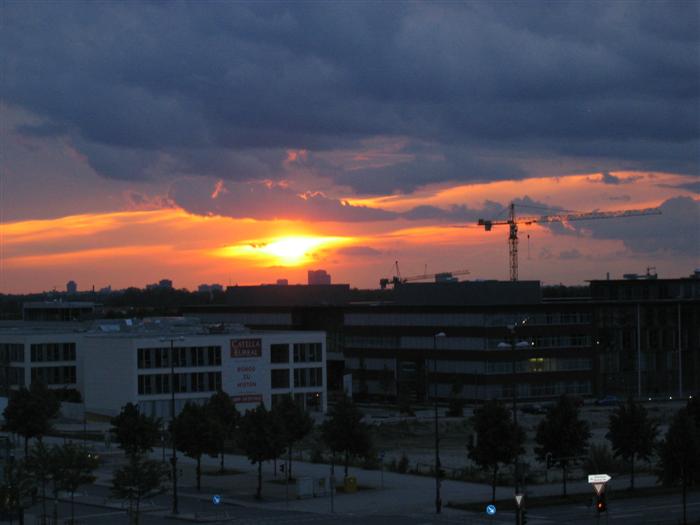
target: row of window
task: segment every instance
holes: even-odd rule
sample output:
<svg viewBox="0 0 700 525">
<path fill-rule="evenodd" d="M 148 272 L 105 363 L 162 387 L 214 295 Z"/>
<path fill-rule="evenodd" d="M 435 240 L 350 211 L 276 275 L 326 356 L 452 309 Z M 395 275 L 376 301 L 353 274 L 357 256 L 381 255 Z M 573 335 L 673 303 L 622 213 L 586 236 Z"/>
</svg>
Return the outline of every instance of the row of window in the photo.
<svg viewBox="0 0 700 525">
<path fill-rule="evenodd" d="M 323 372 L 322 368 L 299 368 L 293 370 L 293 375 L 294 387 L 298 387 L 323 386 Z M 289 388 L 290 384 L 290 369 L 275 369 L 271 371 L 271 388 Z"/>
<path fill-rule="evenodd" d="M 191 373 L 178 373 L 173 375 L 174 392 L 212 392 L 221 390 L 221 372 L 195 372 Z M 170 386 L 171 379 L 170 374 L 149 374 L 147 375 L 138 375 L 138 395 L 151 395 L 171 393 Z"/>
<path fill-rule="evenodd" d="M 76 370 L 76 366 L 58 366 L 54 367 L 31 367 L 31 382 L 39 381 L 47 385 L 58 385 L 73 384 L 77 383 Z"/>
<path fill-rule="evenodd" d="M 488 315 L 477 313 L 346 313 L 344 317 L 345 326 L 425 326 L 434 327 L 438 326 L 447 327 L 503 327 L 519 324 L 524 320 L 530 325 L 557 325 L 590 324 L 592 318 L 589 312 L 565 312 L 531 313 L 514 313 L 492 314 Z"/>
<path fill-rule="evenodd" d="M 0 343 L 0 362 L 4 363 L 11 362 L 24 362 L 24 344 L 6 343 Z"/>
<path fill-rule="evenodd" d="M 193 367 L 216 366 L 221 365 L 221 346 L 207 346 L 205 347 L 176 347 L 172 349 L 174 365 L 176 367 Z M 159 368 L 167 368 L 171 367 L 170 360 L 171 347 L 165 347 L 161 348 L 138 348 L 138 369 Z"/>
<path fill-rule="evenodd" d="M 3 366 L 4 367 L 0 367 L 0 385 L 7 386 L 16 386 L 21 387 L 25 386 L 25 379 L 24 368 Z"/>
<path fill-rule="evenodd" d="M 293 359 L 295 363 L 302 362 L 321 362 L 323 358 L 322 353 L 322 343 L 295 343 L 293 346 Z"/>
<path fill-rule="evenodd" d="M 51 343 L 31 344 L 31 362 L 62 361 L 76 361 L 76 344 L 71 342 L 72 343 Z"/>
</svg>

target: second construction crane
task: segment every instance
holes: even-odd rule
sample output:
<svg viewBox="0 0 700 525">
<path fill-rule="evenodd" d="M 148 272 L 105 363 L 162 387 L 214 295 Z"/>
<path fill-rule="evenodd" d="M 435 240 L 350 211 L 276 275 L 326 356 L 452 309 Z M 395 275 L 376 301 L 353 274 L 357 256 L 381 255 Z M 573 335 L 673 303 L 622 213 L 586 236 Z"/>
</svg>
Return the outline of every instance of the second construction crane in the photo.
<svg viewBox="0 0 700 525">
<path fill-rule="evenodd" d="M 486 231 L 490 231 L 493 226 L 509 225 L 509 236 L 508 240 L 509 246 L 510 280 L 518 281 L 518 225 L 523 224 L 565 222 L 583 220 L 620 218 L 626 217 L 652 215 L 660 215 L 661 211 L 657 208 L 653 208 L 599 212 L 601 211 L 568 213 L 536 216 L 517 217 L 515 211 L 515 203 L 510 203 L 509 208 L 508 218 L 504 220 L 492 220 L 478 219 L 478 225 L 483 226 Z"/>
</svg>

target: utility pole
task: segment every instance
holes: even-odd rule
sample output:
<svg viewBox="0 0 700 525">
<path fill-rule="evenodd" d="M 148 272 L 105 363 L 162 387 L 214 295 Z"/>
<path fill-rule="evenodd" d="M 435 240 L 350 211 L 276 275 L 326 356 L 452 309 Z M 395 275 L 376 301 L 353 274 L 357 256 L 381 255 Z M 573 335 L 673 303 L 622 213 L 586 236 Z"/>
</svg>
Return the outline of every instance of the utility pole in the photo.
<svg viewBox="0 0 700 525">
<path fill-rule="evenodd" d="M 437 392 L 437 363 L 436 359 L 437 343 L 438 338 L 444 338 L 446 335 L 443 331 L 434 335 L 433 354 L 433 371 L 434 375 L 433 379 L 434 401 L 434 421 L 435 427 L 434 431 L 435 447 L 435 470 L 436 492 L 435 506 L 436 510 L 436 514 L 440 514 L 442 505 L 441 494 L 441 466 L 439 452 L 439 428 Z"/>
<path fill-rule="evenodd" d="M 170 399 L 172 455 L 170 460 L 172 468 L 173 494 L 172 513 L 175 515 L 179 514 L 178 503 L 178 490 L 177 479 L 178 475 L 177 468 L 177 455 L 175 429 L 175 368 L 175 361 L 174 344 L 175 340 L 184 340 L 180 336 L 179 338 L 161 339 L 161 341 L 169 340 L 170 344 L 170 351 L 169 355 L 170 365 L 170 381 L 171 399 Z"/>
</svg>

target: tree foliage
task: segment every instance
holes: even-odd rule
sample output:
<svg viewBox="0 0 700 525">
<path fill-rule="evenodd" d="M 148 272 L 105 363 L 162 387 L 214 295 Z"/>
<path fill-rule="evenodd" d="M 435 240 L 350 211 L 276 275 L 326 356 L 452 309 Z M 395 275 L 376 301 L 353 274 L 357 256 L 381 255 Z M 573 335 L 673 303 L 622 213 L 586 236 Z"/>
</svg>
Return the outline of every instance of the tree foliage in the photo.
<svg viewBox="0 0 700 525">
<path fill-rule="evenodd" d="M 549 409 L 545 417 L 538 425 L 535 439 L 538 446 L 534 449 L 539 460 L 544 462 L 550 453 L 553 461 L 561 466 L 563 473 L 563 495 L 566 496 L 566 470 L 570 464 L 574 462 L 574 458 L 582 456 L 586 453 L 591 434 L 589 423 L 580 419 L 579 409 L 569 397 L 564 395 L 559 398 L 558 402 Z"/>
<path fill-rule="evenodd" d="M 292 480 L 292 452 L 294 444 L 304 439 L 310 433 L 313 428 L 313 419 L 299 404 L 295 402 L 291 396 L 284 396 L 281 400 L 272 410 L 279 419 L 283 432 L 283 441 L 287 448 L 288 461 L 287 470 L 287 478 Z"/>
<path fill-rule="evenodd" d="M 605 436 L 611 443 L 615 457 L 620 457 L 624 460 L 630 462 L 631 468 L 631 474 L 630 478 L 631 488 L 634 489 L 635 459 L 647 459 L 653 454 L 658 430 L 656 424 L 650 419 L 644 406 L 630 398 L 627 403 L 618 407 L 609 417 L 609 431 Z"/>
<path fill-rule="evenodd" d="M 471 422 L 477 437 L 476 444 L 468 447 L 469 458 L 481 467 L 492 471 L 492 501 L 495 501 L 495 491 L 499 467 L 513 463 L 519 454 L 524 452 L 523 445 L 525 438 L 524 430 L 519 426 L 515 426 L 510 412 L 503 403 L 497 400 L 492 400 L 475 410 Z"/>
<path fill-rule="evenodd" d="M 349 464 L 352 457 L 368 455 L 372 448 L 372 441 L 368 427 L 362 422 L 363 414 L 348 396 L 343 396 L 330 410 L 328 417 L 321 427 L 322 438 L 333 454 L 342 454 L 344 458 L 344 466 L 345 476 L 347 476 Z"/>
<path fill-rule="evenodd" d="M 664 439 L 659 443 L 658 450 L 659 455 L 658 476 L 664 485 L 670 486 L 680 483 L 682 487 L 683 523 L 686 523 L 686 510 L 687 488 L 700 480 L 700 421 L 694 417 L 693 406 L 678 411 L 674 417 Z"/>
<path fill-rule="evenodd" d="M 198 492 L 201 488 L 201 455 L 215 447 L 215 437 L 212 432 L 212 426 L 206 412 L 205 408 L 199 404 L 187 402 L 180 414 L 172 421 L 171 430 L 174 440 L 176 449 L 181 451 L 187 456 L 196 460 L 196 483 Z"/>
<path fill-rule="evenodd" d="M 255 409 L 246 411 L 245 415 L 241 418 L 239 431 L 237 435 L 238 444 L 252 463 L 258 465 L 258 481 L 255 498 L 260 499 L 262 495 L 262 462 L 279 457 L 283 449 L 282 440 L 283 436 L 281 423 L 278 417 L 268 410 L 261 404 Z"/>
<path fill-rule="evenodd" d="M 30 389 L 22 388 L 12 394 L 9 399 L 8 404 L 3 413 L 5 420 L 4 430 L 16 433 L 24 437 L 25 443 L 25 459 L 29 454 L 29 448 L 28 443 L 31 438 L 41 438 L 51 431 L 51 421 L 59 414 L 60 404 L 53 392 L 42 383 L 35 380 L 31 385 Z"/>
<path fill-rule="evenodd" d="M 12 459 L 4 465 L 4 475 L 0 484 L 0 509 L 3 513 L 18 514 L 22 523 L 24 510 L 32 505 L 34 496 L 37 490 L 36 481 L 25 460 L 16 461 Z"/>
<path fill-rule="evenodd" d="M 111 419 L 111 423 L 112 427 L 110 431 L 119 445 L 128 455 L 143 454 L 151 451 L 158 441 L 160 436 L 159 428 L 161 423 L 156 418 L 150 417 L 140 413 L 137 406 L 131 403 L 127 403 L 122 409 L 119 415 Z"/>
<path fill-rule="evenodd" d="M 129 454 L 128 463 L 114 471 L 111 488 L 111 492 L 116 498 L 128 500 L 129 504 L 129 520 L 132 525 L 139 525 L 140 504 L 143 499 L 154 496 L 162 491 L 162 485 L 167 476 L 167 467 L 158 461 L 148 459 L 142 454 Z"/>
<path fill-rule="evenodd" d="M 224 467 L 225 447 L 226 441 L 234 438 L 235 429 L 240 419 L 240 415 L 236 409 L 232 399 L 225 391 L 219 391 L 211 396 L 205 406 L 206 414 L 211 426 L 212 439 L 210 440 L 208 453 L 213 455 L 220 454 L 220 471 L 224 473 Z"/>
<path fill-rule="evenodd" d="M 53 461 L 55 461 L 54 482 L 58 489 L 70 493 L 71 497 L 71 524 L 74 520 L 74 496 L 75 492 L 80 486 L 92 483 L 96 478 L 93 473 L 98 467 L 98 459 L 83 446 L 72 443 L 68 443 L 61 446 L 55 447 L 52 456 Z"/>
</svg>

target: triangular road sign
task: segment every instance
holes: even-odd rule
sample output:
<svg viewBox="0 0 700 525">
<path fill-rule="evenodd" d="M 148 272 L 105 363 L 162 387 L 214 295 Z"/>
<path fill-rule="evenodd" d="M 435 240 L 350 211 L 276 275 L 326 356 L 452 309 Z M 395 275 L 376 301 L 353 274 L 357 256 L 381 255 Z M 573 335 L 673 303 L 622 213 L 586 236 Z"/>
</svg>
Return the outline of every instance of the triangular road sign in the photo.
<svg viewBox="0 0 700 525">
<path fill-rule="evenodd" d="M 515 494 L 515 500 L 518 508 L 520 508 L 524 495 L 522 494 Z"/>
<path fill-rule="evenodd" d="M 605 483 L 594 483 L 592 484 L 594 488 L 596 493 L 598 496 L 603 492 L 605 487 Z"/>
</svg>

